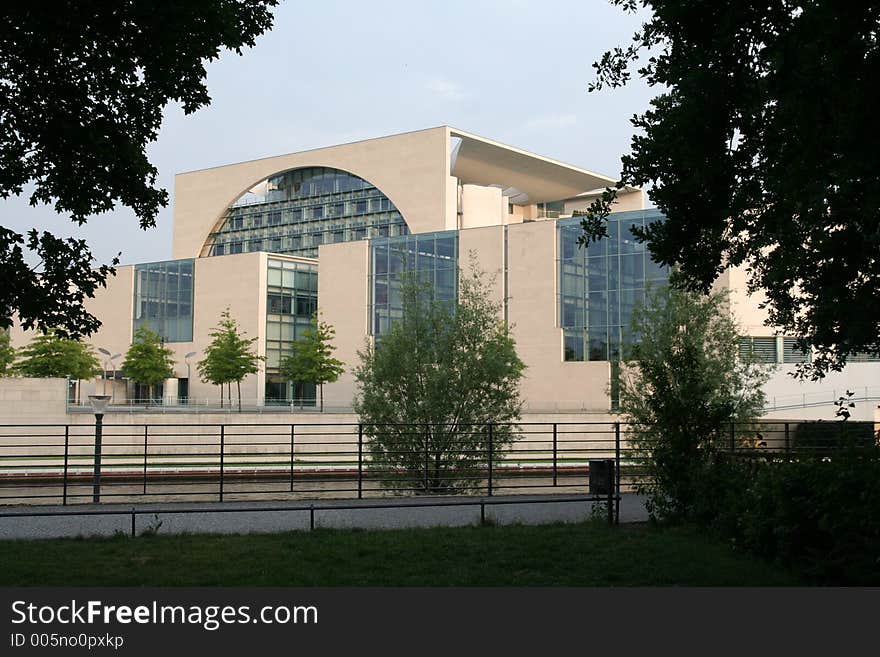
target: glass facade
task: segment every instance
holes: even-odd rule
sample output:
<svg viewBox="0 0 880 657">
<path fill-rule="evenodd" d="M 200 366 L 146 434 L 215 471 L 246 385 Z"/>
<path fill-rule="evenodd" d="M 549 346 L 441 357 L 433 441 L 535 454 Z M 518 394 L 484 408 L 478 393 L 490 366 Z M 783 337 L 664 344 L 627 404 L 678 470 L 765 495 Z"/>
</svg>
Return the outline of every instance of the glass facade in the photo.
<svg viewBox="0 0 880 657">
<path fill-rule="evenodd" d="M 311 167 L 288 171 L 268 178 L 263 194 L 246 193 L 228 209 L 225 221 L 219 230 L 211 234 L 208 241 L 208 254 L 212 256 L 246 252 L 264 251 L 317 258 L 318 245 L 408 234 L 408 228 L 400 212 L 382 192 L 365 180 L 340 170 L 322 167 Z"/>
<path fill-rule="evenodd" d="M 292 399 L 305 405 L 314 405 L 315 385 L 288 381 L 278 373 L 281 359 L 290 353 L 293 342 L 301 337 L 303 331 L 310 327 L 311 318 L 317 309 L 317 265 L 269 258 L 267 268 L 266 366 L 266 402 L 288 402 Z"/>
<path fill-rule="evenodd" d="M 190 342 L 193 338 L 193 311 L 194 265 L 193 258 L 160 262 L 139 264 L 135 266 L 134 287 L 134 311 L 133 328 L 136 332 L 141 326 L 146 326 L 159 334 L 165 342 Z"/>
<path fill-rule="evenodd" d="M 458 234 L 455 230 L 370 240 L 370 301 L 369 305 L 370 333 L 375 336 L 380 336 L 387 331 L 392 321 L 402 317 L 401 274 L 406 271 L 417 272 L 421 280 L 431 283 L 437 300 L 455 301 L 457 296 L 458 250 Z"/>
<path fill-rule="evenodd" d="M 582 233 L 579 216 L 558 220 L 558 295 L 557 302 L 559 326 L 563 329 L 564 348 L 563 357 L 566 361 L 592 361 L 619 360 L 634 306 L 643 301 L 646 287 L 664 284 L 668 278 L 668 269 L 653 262 L 644 245 L 636 242 L 630 231 L 631 226 L 641 226 L 661 218 L 662 214 L 656 210 L 642 210 L 611 214 L 608 221 L 608 236 L 583 248 L 578 246 L 577 239 Z"/>
</svg>

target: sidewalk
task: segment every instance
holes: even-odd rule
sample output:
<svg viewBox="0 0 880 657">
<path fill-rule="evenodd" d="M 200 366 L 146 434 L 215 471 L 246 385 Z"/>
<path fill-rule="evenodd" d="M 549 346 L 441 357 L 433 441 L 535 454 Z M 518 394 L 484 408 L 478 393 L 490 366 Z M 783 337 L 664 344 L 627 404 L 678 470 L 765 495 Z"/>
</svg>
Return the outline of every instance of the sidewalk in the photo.
<svg viewBox="0 0 880 657">
<path fill-rule="evenodd" d="M 131 535 L 153 530 L 161 534 L 190 533 L 232 533 L 277 532 L 318 528 L 394 529 L 416 527 L 477 525 L 482 520 L 497 524 L 539 524 L 559 522 L 581 522 L 592 517 L 594 504 L 599 517 L 605 517 L 605 504 L 592 502 L 573 496 L 549 495 L 519 495 L 513 496 L 442 498 L 423 497 L 409 498 L 375 498 L 360 500 L 321 500 L 297 502 L 278 501 L 178 503 L 128 505 L 115 504 L 58 506 L 17 506 L 0 507 L 0 539 L 22 539 L 124 534 Z M 622 495 L 620 505 L 620 522 L 642 522 L 648 519 L 643 496 L 627 493 Z M 376 508 L 390 503 L 395 507 Z"/>
</svg>

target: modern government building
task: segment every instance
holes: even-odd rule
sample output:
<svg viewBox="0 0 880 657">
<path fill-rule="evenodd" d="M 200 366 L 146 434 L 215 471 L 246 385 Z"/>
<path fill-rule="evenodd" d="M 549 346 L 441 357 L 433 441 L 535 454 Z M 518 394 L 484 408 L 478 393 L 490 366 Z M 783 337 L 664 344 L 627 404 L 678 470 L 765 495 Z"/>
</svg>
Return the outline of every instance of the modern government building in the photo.
<svg viewBox="0 0 880 657">
<path fill-rule="evenodd" d="M 351 372 L 366 341 L 380 337 L 400 313 L 400 277 L 403 270 L 417 270 L 433 281 L 437 297 L 455 299 L 459 269 L 472 259 L 495 279 L 493 292 L 513 333 L 519 355 L 527 366 L 521 392 L 527 412 L 607 412 L 613 407 L 611 375 L 633 307 L 643 298 L 646 287 L 663 282 L 668 275 L 632 237 L 628 229 L 661 216 L 647 207 L 643 190 L 624 188 L 609 220 L 609 237 L 580 249 L 577 211 L 585 209 L 614 179 L 446 126 L 179 174 L 174 185 L 173 260 L 123 266 L 87 306 L 104 324 L 90 340 L 105 360 L 109 380 L 93 382 L 94 389 L 112 391 L 116 403 L 143 395 L 116 372 L 137 328 L 145 324 L 158 331 L 175 354 L 176 372 L 160 391 L 166 404 L 196 404 L 218 399 L 218 389 L 197 379 L 196 366 L 223 311 L 227 307 L 266 359 L 260 372 L 242 382 L 242 398 L 247 405 L 314 404 L 315 388 L 283 379 L 278 364 L 317 311 L 336 329 L 335 354 L 347 367 L 339 381 L 324 387 L 325 405 L 331 409 L 349 409 L 357 388 Z M 716 284 L 730 289 L 745 348 L 753 349 L 767 362 L 781 365 L 769 384 L 768 395 L 783 397 L 801 394 L 787 372 L 805 356 L 794 350 L 794 341 L 765 326 L 759 298 L 745 295 L 745 271 L 730 270 Z M 877 378 L 876 363 L 855 363 L 847 367 L 849 383 L 855 388 Z M 13 331 L 14 344 L 23 345 L 28 335 Z"/>
</svg>

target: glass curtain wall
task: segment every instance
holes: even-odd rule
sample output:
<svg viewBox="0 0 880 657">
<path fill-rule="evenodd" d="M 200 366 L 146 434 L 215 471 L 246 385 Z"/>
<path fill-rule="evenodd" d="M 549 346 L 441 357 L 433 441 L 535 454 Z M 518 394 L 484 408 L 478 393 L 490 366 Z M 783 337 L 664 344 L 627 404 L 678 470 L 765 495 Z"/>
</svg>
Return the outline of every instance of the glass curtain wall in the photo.
<svg viewBox="0 0 880 657">
<path fill-rule="evenodd" d="M 668 278 L 668 268 L 653 263 L 644 245 L 637 243 L 630 231 L 630 227 L 644 225 L 663 216 L 656 210 L 614 213 L 608 217 L 608 236 L 581 249 L 576 241 L 582 233 L 578 216 L 557 221 L 558 240 L 558 321 L 563 331 L 564 347 L 563 358 L 567 361 L 615 361 L 620 359 L 633 308 L 643 301 L 646 287 L 664 284 Z"/>
<path fill-rule="evenodd" d="M 247 192 L 231 206 L 220 229 L 209 237 L 208 252 L 210 256 L 263 251 L 317 258 L 318 245 L 380 237 L 405 235 L 409 232 L 403 217 L 391 201 L 377 188 L 361 178 L 337 169 L 321 167 L 311 167 L 288 171 L 268 178 L 264 186 L 255 187 L 260 193 Z"/>
<path fill-rule="evenodd" d="M 137 331 L 141 326 L 146 326 L 160 335 L 165 342 L 191 342 L 193 338 L 193 310 L 194 264 L 193 259 L 178 260 L 139 264 L 135 268 L 133 330 Z"/>
<path fill-rule="evenodd" d="M 393 320 L 402 318 L 401 275 L 406 271 L 416 272 L 421 280 L 432 283 L 435 299 L 453 301 L 457 300 L 458 231 L 443 231 L 431 233 L 371 240 L 370 247 L 370 303 L 369 307 L 370 333 L 378 338 L 387 331 Z"/>
<path fill-rule="evenodd" d="M 289 381 L 280 374 L 279 367 L 283 357 L 292 353 L 293 342 L 301 337 L 304 330 L 309 329 L 312 316 L 317 309 L 317 265 L 269 258 L 267 269 L 266 368 L 266 387 L 265 396 L 267 404 L 288 404 L 293 400 L 296 405 L 315 406 L 316 389 L 313 384 Z"/>
</svg>

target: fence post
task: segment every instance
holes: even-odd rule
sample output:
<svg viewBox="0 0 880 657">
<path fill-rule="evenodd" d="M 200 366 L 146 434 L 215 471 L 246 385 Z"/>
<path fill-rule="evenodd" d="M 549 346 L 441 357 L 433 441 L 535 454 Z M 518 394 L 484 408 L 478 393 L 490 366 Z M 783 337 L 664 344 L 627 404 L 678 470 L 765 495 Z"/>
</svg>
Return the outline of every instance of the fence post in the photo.
<svg viewBox="0 0 880 657">
<path fill-rule="evenodd" d="M 609 459 L 606 462 L 608 471 L 607 474 L 608 475 L 606 491 L 607 491 L 607 506 L 608 524 L 613 526 L 614 522 L 614 479 L 616 475 L 615 470 L 615 464 L 613 460 Z"/>
<path fill-rule="evenodd" d="M 363 426 L 361 422 L 358 425 L 358 499 L 362 499 L 363 475 Z"/>
<path fill-rule="evenodd" d="M 493 425 L 490 421 L 488 425 L 488 495 L 493 496 Z"/>
<path fill-rule="evenodd" d="M 63 505 L 67 505 L 68 478 L 69 448 L 69 425 L 65 425 L 64 457 L 63 476 Z"/>
<path fill-rule="evenodd" d="M 148 426 L 146 423 L 144 426 L 144 441 L 143 464 L 143 494 L 146 495 L 147 493 L 147 482 L 148 460 Z"/>
<path fill-rule="evenodd" d="M 424 439 L 425 443 L 424 454 L 424 464 L 425 468 L 424 477 L 424 489 L 427 494 L 429 487 L 428 475 L 429 469 L 429 424 L 425 423 Z"/>
<path fill-rule="evenodd" d="M 294 488 L 294 465 L 295 429 L 295 425 L 291 423 L 290 428 L 290 462 L 289 485 L 290 492 L 293 492 Z"/>
<path fill-rule="evenodd" d="M 219 493 L 219 501 L 222 502 L 224 497 L 224 469 L 225 447 L 225 425 L 221 423 L 220 428 L 220 470 Z"/>
<path fill-rule="evenodd" d="M 558 442 L 557 435 L 557 423 L 553 423 L 552 430 L 553 428 L 553 487 L 557 486 L 558 473 L 557 460 L 558 451 L 557 442 Z"/>
<path fill-rule="evenodd" d="M 615 469 L 614 473 L 615 491 L 615 498 L 616 502 L 615 507 L 615 524 L 619 524 L 620 502 L 620 473 L 621 469 L 620 465 L 621 461 L 620 434 L 620 421 L 615 422 Z"/>
<path fill-rule="evenodd" d="M 733 453 L 735 452 L 735 426 L 733 420 L 730 423 L 730 429 L 729 442 L 730 452 Z"/>
<path fill-rule="evenodd" d="M 790 452 L 790 426 L 787 421 L 784 426 L 785 428 L 785 452 L 788 453 Z"/>
</svg>

